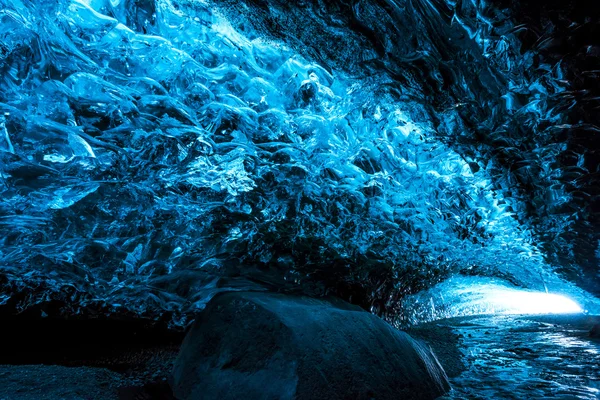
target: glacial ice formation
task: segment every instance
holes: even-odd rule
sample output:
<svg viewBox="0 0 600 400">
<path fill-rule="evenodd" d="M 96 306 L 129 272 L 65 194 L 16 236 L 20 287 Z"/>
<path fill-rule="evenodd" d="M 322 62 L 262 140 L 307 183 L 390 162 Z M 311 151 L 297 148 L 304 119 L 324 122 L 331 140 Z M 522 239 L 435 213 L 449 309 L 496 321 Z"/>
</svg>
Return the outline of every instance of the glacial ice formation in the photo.
<svg viewBox="0 0 600 400">
<path fill-rule="evenodd" d="M 0 0 L 0 302 L 22 310 L 55 301 L 74 312 L 95 309 L 153 317 L 167 316 L 182 325 L 187 314 L 203 307 L 215 292 L 254 285 L 317 294 L 332 292 L 394 318 L 400 312 L 402 299 L 458 274 L 495 277 L 523 287 L 540 289 L 547 285 L 576 290 L 562 267 L 578 264 L 555 250 L 575 252 L 567 234 L 586 217 L 569 211 L 576 193 L 563 182 L 580 179 L 590 163 L 564 142 L 553 140 L 569 123 L 564 110 L 555 106 L 570 93 L 560 63 L 535 65 L 535 50 L 519 54 L 518 28 L 507 18 L 491 21 L 473 4 L 406 2 L 412 19 L 429 37 L 416 54 L 398 54 L 401 42 L 394 39 L 401 27 L 388 31 L 390 43 L 379 40 L 386 28 L 371 25 L 373 37 L 391 57 L 378 64 L 377 50 L 364 49 L 363 73 L 302 50 L 304 45 L 277 38 L 234 17 L 235 11 L 207 1 L 179 0 Z M 463 32 L 458 54 L 445 54 L 430 42 L 446 40 L 431 26 L 454 6 L 452 32 Z M 332 43 L 323 53 L 338 53 L 338 60 L 359 56 Z M 472 92 L 499 92 L 499 98 L 478 103 Z M 374 21 L 379 8 L 366 7 L 356 17 Z M 573 167 L 559 169 L 564 154 L 580 158 Z M 452 94 L 443 100 L 424 90 L 430 86 Z M 470 72 L 465 65 L 482 65 L 487 68 Z M 488 133 L 479 141 L 473 139 L 481 131 Z M 389 8 L 402 2 L 388 1 Z M 307 20 L 307 32 L 315 27 Z"/>
</svg>

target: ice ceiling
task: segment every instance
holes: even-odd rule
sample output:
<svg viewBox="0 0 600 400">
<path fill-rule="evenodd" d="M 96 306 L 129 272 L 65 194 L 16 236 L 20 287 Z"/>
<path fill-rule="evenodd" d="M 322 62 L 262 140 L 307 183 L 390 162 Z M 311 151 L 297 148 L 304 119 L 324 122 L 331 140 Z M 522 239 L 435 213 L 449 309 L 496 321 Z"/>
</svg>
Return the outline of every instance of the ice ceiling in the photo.
<svg viewBox="0 0 600 400">
<path fill-rule="evenodd" d="M 21 310 L 55 302 L 63 312 L 126 312 L 155 318 L 166 315 L 177 325 L 218 291 L 258 287 L 315 294 L 334 293 L 390 317 L 402 315 L 402 299 L 456 276 L 492 277 L 519 287 L 556 290 L 586 297 L 581 288 L 598 294 L 599 237 L 596 223 L 597 154 L 587 140 L 597 140 L 598 129 L 572 109 L 581 102 L 597 101 L 578 90 L 564 60 L 552 59 L 552 34 L 562 27 L 551 26 L 533 41 L 509 10 L 479 2 L 376 1 L 336 2 L 264 2 L 160 0 L 64 0 L 59 2 L 0 0 L 0 303 Z"/>
</svg>

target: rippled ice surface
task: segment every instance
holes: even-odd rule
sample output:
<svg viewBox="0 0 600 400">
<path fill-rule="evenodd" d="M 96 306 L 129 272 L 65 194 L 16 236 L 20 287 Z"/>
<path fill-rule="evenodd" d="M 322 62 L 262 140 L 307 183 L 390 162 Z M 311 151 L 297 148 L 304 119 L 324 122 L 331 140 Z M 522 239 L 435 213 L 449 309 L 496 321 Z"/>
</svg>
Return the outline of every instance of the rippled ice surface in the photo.
<svg viewBox="0 0 600 400">
<path fill-rule="evenodd" d="M 451 379 L 453 390 L 442 399 L 586 399 L 600 399 L 600 340 L 589 338 L 588 333 L 591 325 L 599 321 L 599 317 L 577 316 L 566 316 L 533 316 L 529 317 L 509 316 L 486 316 L 449 320 L 448 325 L 452 326 L 458 334 L 462 335 L 462 350 L 465 354 L 466 371 L 456 378 Z"/>
<path fill-rule="evenodd" d="M 190 1 L 127 2 L 68 0 L 57 2 L 0 0 L 0 191 L 0 302 L 21 311 L 51 300 L 72 305 L 71 315 L 88 307 L 147 316 L 192 315 L 217 291 L 246 284 L 230 282 L 240 278 L 275 286 L 324 293 L 330 288 L 362 286 L 374 309 L 396 307 L 400 299 L 463 270 L 502 277 L 513 276 L 526 288 L 555 283 L 553 268 L 547 264 L 533 232 L 518 220 L 521 207 L 493 184 L 494 164 L 464 158 L 441 139 L 465 131 L 456 106 L 435 114 L 413 84 L 402 88 L 400 97 L 388 88 L 398 83 L 382 74 L 360 80 L 307 60 L 283 44 L 264 40 L 258 32 L 237 30 L 207 3 Z"/>
</svg>

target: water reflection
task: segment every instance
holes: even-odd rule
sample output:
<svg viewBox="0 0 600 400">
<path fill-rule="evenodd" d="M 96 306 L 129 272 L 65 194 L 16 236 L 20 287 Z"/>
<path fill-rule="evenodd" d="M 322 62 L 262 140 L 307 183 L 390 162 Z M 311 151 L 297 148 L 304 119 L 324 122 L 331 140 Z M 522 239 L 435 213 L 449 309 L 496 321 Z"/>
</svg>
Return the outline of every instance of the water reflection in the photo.
<svg viewBox="0 0 600 400">
<path fill-rule="evenodd" d="M 600 341 L 588 338 L 589 316 L 487 316 L 448 320 L 448 322 L 461 337 L 465 362 L 468 366 L 466 371 L 452 380 L 453 390 L 442 399 L 545 399 L 549 398 L 572 399 L 598 399 L 600 395 Z"/>
</svg>

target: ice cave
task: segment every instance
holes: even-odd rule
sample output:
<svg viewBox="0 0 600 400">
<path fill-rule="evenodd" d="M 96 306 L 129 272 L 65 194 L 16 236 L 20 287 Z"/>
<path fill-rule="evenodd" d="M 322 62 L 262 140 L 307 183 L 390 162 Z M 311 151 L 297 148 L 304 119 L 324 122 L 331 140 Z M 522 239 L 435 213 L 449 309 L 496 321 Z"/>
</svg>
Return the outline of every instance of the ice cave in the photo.
<svg viewBox="0 0 600 400">
<path fill-rule="evenodd" d="M 600 7 L 583 0 L 0 0 L 0 323 L 0 400 L 206 400 L 569 399 L 600 399 Z"/>
</svg>

